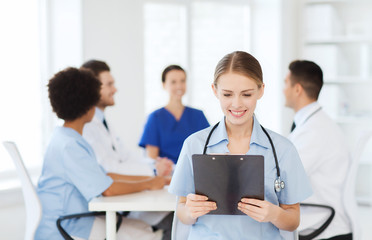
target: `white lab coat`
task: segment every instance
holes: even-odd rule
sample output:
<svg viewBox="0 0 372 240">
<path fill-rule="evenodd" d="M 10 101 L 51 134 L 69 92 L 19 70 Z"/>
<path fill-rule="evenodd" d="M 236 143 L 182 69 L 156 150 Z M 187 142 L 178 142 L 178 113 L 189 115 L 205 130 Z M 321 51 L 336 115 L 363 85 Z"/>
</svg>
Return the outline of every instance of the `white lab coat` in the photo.
<svg viewBox="0 0 372 240">
<path fill-rule="evenodd" d="M 296 129 L 289 135 L 289 138 L 297 148 L 304 167 L 309 178 L 313 189 L 313 195 L 307 199 L 304 203 L 312 203 L 332 206 L 336 212 L 335 216 L 330 225 L 315 239 L 329 238 L 338 235 L 347 234 L 351 232 L 350 221 L 346 215 L 343 200 L 344 183 L 348 173 L 348 169 L 351 163 L 350 155 L 343 135 L 338 125 L 322 110 L 317 112 L 309 118 L 310 115 L 320 108 L 319 104 L 316 102 L 305 107 L 296 113 L 295 118 Z M 327 210 L 324 216 L 324 209 L 321 213 L 314 211 L 306 211 L 301 208 L 301 220 L 299 228 L 300 231 L 311 226 L 317 227 L 321 224 L 314 224 L 318 222 L 324 223 L 324 218 L 330 215 Z"/>
<path fill-rule="evenodd" d="M 96 112 L 91 122 L 85 124 L 83 131 L 83 136 L 92 147 L 95 153 L 98 163 L 108 172 L 126 175 L 135 175 L 150 176 L 154 175 L 153 163 L 148 159 L 126 148 L 125 146 L 118 136 L 115 135 L 115 131 L 112 125 L 106 120 L 109 130 L 107 130 L 103 123 L 103 112 L 96 107 Z M 129 218 L 141 219 L 150 225 L 154 225 L 160 222 L 169 212 L 130 212 Z"/>
<path fill-rule="evenodd" d="M 125 147 L 125 145 L 121 142 L 120 138 L 115 135 L 115 130 L 106 119 L 108 127 L 110 131 L 106 129 L 102 121 L 98 116 L 100 110 L 96 110 L 96 114 L 90 123 L 85 124 L 83 131 L 83 136 L 92 147 L 95 153 L 98 163 L 108 172 L 116 173 L 126 175 L 143 175 L 150 176 L 154 174 L 153 169 L 150 164 L 145 158 Z"/>
</svg>

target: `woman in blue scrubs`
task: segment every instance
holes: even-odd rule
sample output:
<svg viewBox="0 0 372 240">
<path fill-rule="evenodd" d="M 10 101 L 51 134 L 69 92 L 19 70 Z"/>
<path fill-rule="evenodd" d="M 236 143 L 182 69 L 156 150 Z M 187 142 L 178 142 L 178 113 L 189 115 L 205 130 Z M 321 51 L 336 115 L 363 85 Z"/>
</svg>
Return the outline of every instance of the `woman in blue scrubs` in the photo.
<svg viewBox="0 0 372 240">
<path fill-rule="evenodd" d="M 180 197 L 177 208 L 177 217 L 184 223 L 192 226 L 188 239 L 250 239 L 254 240 L 263 239 L 277 240 L 282 239 L 278 229 L 290 231 L 295 230 L 299 224 L 299 202 L 311 195 L 311 188 L 298 154 L 291 142 L 284 137 L 270 130 L 266 130 L 275 147 L 281 174 L 281 180 L 285 182 L 285 187 L 279 191 L 274 190 L 274 182 L 277 177 L 276 167 L 274 158 L 273 149 L 267 136 L 261 127 L 254 113 L 257 102 L 264 94 L 264 86 L 261 68 L 259 62 L 251 55 L 245 52 L 234 52 L 221 59 L 216 68 L 212 88 L 215 95 L 220 103 L 224 116 L 212 134 L 207 145 L 207 154 L 235 154 L 264 155 L 265 191 L 265 200 L 242 198 L 237 207 L 245 215 L 206 215 L 211 211 L 219 208 L 214 201 L 208 201 L 208 196 L 204 196 L 195 194 L 192 159 L 192 154 L 202 154 L 207 138 L 211 131 L 211 127 L 200 131 L 192 135 L 185 140 L 170 186 L 168 191 Z"/>
<path fill-rule="evenodd" d="M 196 109 L 182 105 L 182 98 L 186 91 L 186 73 L 179 65 L 170 65 L 162 72 L 162 81 L 164 89 L 169 93 L 169 100 L 166 106 L 157 110 L 150 114 L 144 129 L 139 145 L 140 146 L 146 149 L 147 154 L 150 158 L 157 159 L 158 157 L 167 158 L 176 163 L 184 141 L 191 134 L 209 126 L 209 123 L 201 110 Z"/>
<path fill-rule="evenodd" d="M 100 98 L 101 82 L 88 70 L 72 68 L 67 68 L 54 76 L 49 82 L 48 87 L 49 97 L 53 110 L 64 123 L 62 127 L 57 127 L 53 133 L 44 158 L 42 173 L 39 180 L 37 190 L 42 206 L 42 218 L 35 235 L 35 239 L 63 239 L 57 230 L 56 221 L 60 216 L 88 212 L 88 202 L 93 198 L 101 195 L 108 196 L 123 194 L 145 190 L 158 189 L 163 188 L 165 181 L 163 177 L 130 176 L 106 173 L 98 163 L 91 147 L 82 136 L 83 126 L 93 118 L 95 111 L 95 106 Z M 86 239 L 103 239 L 104 235 L 98 229 L 105 229 L 105 224 L 95 224 L 95 217 L 87 217 L 62 221 L 62 226 L 70 236 Z M 156 239 L 157 234 L 153 233 L 152 227 L 144 223 L 130 226 L 132 232 L 136 229 L 137 238 L 129 238 L 132 236 L 125 235 L 125 239 L 138 239 L 138 233 L 141 239 Z M 96 226 L 95 233 L 91 235 L 92 225 Z M 97 236 L 100 233 L 103 237 Z M 128 227 L 124 230 L 128 232 Z"/>
</svg>

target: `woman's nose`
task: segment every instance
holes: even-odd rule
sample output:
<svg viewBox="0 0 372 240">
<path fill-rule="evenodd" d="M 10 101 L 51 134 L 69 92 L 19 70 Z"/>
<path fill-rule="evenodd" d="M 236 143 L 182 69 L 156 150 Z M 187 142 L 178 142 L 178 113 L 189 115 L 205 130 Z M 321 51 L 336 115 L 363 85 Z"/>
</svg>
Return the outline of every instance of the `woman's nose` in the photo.
<svg viewBox="0 0 372 240">
<path fill-rule="evenodd" d="M 232 102 L 232 106 L 236 108 L 240 107 L 241 105 L 241 99 L 238 95 L 237 97 L 234 97 Z"/>
<path fill-rule="evenodd" d="M 176 89 L 181 90 L 179 89 L 184 89 L 185 88 L 185 84 L 183 83 L 179 83 L 176 85 Z"/>
</svg>

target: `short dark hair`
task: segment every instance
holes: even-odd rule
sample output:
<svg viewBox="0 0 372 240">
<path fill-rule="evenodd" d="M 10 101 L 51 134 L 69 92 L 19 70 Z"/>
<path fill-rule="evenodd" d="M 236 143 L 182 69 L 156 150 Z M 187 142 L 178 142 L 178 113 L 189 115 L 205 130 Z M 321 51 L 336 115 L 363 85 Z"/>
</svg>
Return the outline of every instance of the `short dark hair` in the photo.
<svg viewBox="0 0 372 240">
<path fill-rule="evenodd" d="M 321 68 L 315 63 L 311 61 L 303 60 L 296 60 L 290 63 L 289 68 L 291 75 L 291 84 L 299 83 L 303 88 L 305 92 L 309 98 L 317 100 L 319 96 L 321 89 L 323 85 L 323 74 Z"/>
<path fill-rule="evenodd" d="M 167 66 L 163 71 L 162 74 L 162 79 L 161 77 L 162 83 L 165 83 L 167 73 L 173 70 L 177 70 L 182 71 L 186 74 L 185 70 L 181 67 L 178 65 L 171 65 Z"/>
<path fill-rule="evenodd" d="M 94 74 L 97 78 L 98 77 L 100 73 L 106 71 L 110 71 L 110 67 L 105 62 L 98 60 L 93 59 L 84 63 L 81 67 L 81 68 L 85 68 L 91 70 Z"/>
<path fill-rule="evenodd" d="M 100 98 L 100 93 L 101 83 L 93 74 L 90 70 L 73 68 L 69 67 L 57 73 L 49 80 L 48 87 L 49 98 L 53 110 L 59 118 L 68 121 L 74 120 L 86 114 L 91 108 L 97 104 Z"/>
</svg>

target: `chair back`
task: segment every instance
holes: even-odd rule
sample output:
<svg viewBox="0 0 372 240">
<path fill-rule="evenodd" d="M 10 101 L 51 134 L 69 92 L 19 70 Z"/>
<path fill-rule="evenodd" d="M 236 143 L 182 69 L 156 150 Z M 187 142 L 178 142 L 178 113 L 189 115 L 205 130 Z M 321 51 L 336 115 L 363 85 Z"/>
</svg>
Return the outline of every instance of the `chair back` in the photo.
<svg viewBox="0 0 372 240">
<path fill-rule="evenodd" d="M 352 230 L 353 239 L 359 240 L 361 236 L 361 229 L 360 229 L 357 217 L 357 204 L 355 194 L 357 174 L 359 163 L 368 142 L 372 136 L 372 131 L 367 131 L 360 134 L 357 144 L 353 154 L 351 163 L 349 167 L 350 170 L 345 182 L 345 189 L 343 199 L 344 197 L 344 205 L 346 213 L 349 218 Z"/>
<path fill-rule="evenodd" d="M 22 189 L 24 199 L 26 214 L 26 227 L 24 239 L 27 240 L 33 240 L 37 228 L 40 222 L 42 214 L 42 209 L 40 201 L 30 177 L 25 167 L 20 154 L 16 145 L 14 142 L 3 142 L 3 144 L 7 150 L 11 157 L 16 167 L 17 172 L 20 179 L 21 179 Z"/>
</svg>

